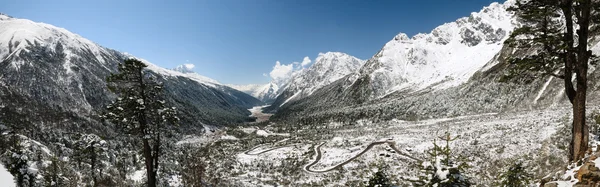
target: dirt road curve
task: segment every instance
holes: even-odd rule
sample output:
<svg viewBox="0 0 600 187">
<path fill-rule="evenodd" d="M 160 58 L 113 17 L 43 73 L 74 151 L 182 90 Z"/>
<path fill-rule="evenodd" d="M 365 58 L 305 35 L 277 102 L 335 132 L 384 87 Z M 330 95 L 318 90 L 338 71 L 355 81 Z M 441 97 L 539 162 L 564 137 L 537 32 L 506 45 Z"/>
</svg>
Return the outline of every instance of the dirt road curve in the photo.
<svg viewBox="0 0 600 187">
<path fill-rule="evenodd" d="M 411 159 L 417 161 L 421 162 L 421 160 L 411 156 L 405 153 L 399 149 L 394 145 L 396 145 L 395 141 L 389 140 L 379 140 L 381 141 L 376 141 L 369 144 L 363 151 L 341 163 L 326 169 L 319 170 L 315 170 L 311 169 L 311 167 L 318 163 L 321 159 L 322 155 L 321 148 L 321 146 L 325 144 L 325 142 L 320 143 L 319 145 L 315 147 L 315 151 L 317 154 L 315 160 L 311 163 L 305 165 L 304 170 L 308 172 L 315 173 L 323 173 L 331 171 L 343 166 L 354 160 L 370 150 L 373 147 L 377 145 L 384 144 L 388 144 L 389 147 L 393 149 L 396 153 Z"/>
</svg>

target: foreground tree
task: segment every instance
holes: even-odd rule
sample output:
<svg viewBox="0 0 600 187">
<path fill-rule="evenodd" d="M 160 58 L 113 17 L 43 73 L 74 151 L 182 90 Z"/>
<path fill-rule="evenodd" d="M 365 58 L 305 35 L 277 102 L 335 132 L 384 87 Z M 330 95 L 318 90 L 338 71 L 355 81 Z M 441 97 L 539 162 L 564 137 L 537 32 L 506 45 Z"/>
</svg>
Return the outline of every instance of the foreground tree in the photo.
<svg viewBox="0 0 600 187">
<path fill-rule="evenodd" d="M 8 149 L 4 150 L 0 158 L 2 158 L 2 164 L 4 164 L 6 168 L 14 177 L 15 182 L 17 187 L 36 186 L 36 175 L 29 170 L 29 163 L 32 159 L 31 157 L 32 153 L 24 147 L 22 138 L 16 134 L 10 134 L 8 142 Z"/>
<path fill-rule="evenodd" d="M 94 134 L 82 134 L 80 138 L 75 143 L 75 153 L 73 157 L 80 162 L 86 163 L 90 165 L 91 177 L 93 186 L 97 186 L 98 182 L 98 174 L 102 175 L 103 167 L 104 169 L 103 161 L 109 160 L 106 154 L 107 150 L 107 143 L 98 136 Z M 96 172 L 99 170 L 99 173 Z"/>
<path fill-rule="evenodd" d="M 528 80 L 544 76 L 552 76 L 564 79 L 565 93 L 573 107 L 572 137 L 570 147 L 569 161 L 577 161 L 584 157 L 588 148 L 589 130 L 585 123 L 588 64 L 593 55 L 588 48 L 588 40 L 590 36 L 590 31 L 597 29 L 590 26 L 594 23 L 599 23 L 599 2 L 595 0 L 531 0 L 527 1 L 517 0 L 515 6 L 508 9 L 515 12 L 522 24 L 514 30 L 510 37 L 506 42 L 510 46 L 528 52 L 528 55 L 514 55 L 519 57 L 510 59 L 511 65 L 509 69 L 509 73 L 505 78 L 511 79 L 517 77 Z"/>
<path fill-rule="evenodd" d="M 429 156 L 426 161 L 421 162 L 418 166 L 421 172 L 417 180 L 409 179 L 404 179 L 412 182 L 414 186 L 443 187 L 468 187 L 473 185 L 469 177 L 465 175 L 466 169 L 470 167 L 465 160 L 466 159 L 452 152 L 450 147 L 450 143 L 459 137 L 451 137 L 447 131 L 444 136 L 439 138 L 445 142 L 445 145 L 440 146 L 434 139 L 433 147 L 426 152 Z"/>
<path fill-rule="evenodd" d="M 510 166 L 507 170 L 502 173 L 499 177 L 500 180 L 498 185 L 496 186 L 505 187 L 525 187 L 529 186 L 533 177 L 533 175 L 529 173 L 525 167 L 524 167 L 522 162 L 518 161 L 520 162 L 516 162 Z"/>
<path fill-rule="evenodd" d="M 210 186 L 203 181 L 206 180 L 206 164 L 200 149 L 192 146 L 183 146 L 181 150 L 181 154 L 178 161 L 181 165 L 181 171 L 180 173 L 182 181 L 183 186 L 197 187 L 206 186 Z"/>
<path fill-rule="evenodd" d="M 176 124 L 178 120 L 175 114 L 175 108 L 166 107 L 166 102 L 164 99 L 162 84 L 158 82 L 154 76 L 146 72 L 144 68 L 147 67 L 143 62 L 135 59 L 128 59 L 118 65 L 119 73 L 111 74 L 107 79 L 109 90 L 119 97 L 106 108 L 106 112 L 104 118 L 121 129 L 127 134 L 133 135 L 141 140 L 142 146 L 143 156 L 145 160 L 147 183 L 148 187 L 154 187 L 158 184 L 157 175 L 159 160 L 161 149 L 161 135 L 167 126 Z"/>
<path fill-rule="evenodd" d="M 372 177 L 369 180 L 367 184 L 367 187 L 391 187 L 393 186 L 392 183 L 389 178 L 387 173 L 386 172 L 386 167 L 384 166 L 379 166 L 378 169 L 378 171 L 374 173 Z"/>
</svg>

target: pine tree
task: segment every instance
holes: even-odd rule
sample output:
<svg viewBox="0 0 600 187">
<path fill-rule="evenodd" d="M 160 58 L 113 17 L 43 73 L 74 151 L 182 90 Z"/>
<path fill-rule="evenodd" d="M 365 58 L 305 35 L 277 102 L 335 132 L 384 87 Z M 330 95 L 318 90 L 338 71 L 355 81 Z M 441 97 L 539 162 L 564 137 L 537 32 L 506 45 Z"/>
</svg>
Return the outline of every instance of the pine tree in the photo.
<svg viewBox="0 0 600 187">
<path fill-rule="evenodd" d="M 9 134 L 9 144 L 8 148 L 1 157 L 3 163 L 11 174 L 14 176 L 14 180 L 18 187 L 35 186 L 35 174 L 31 173 L 29 169 L 29 162 L 31 159 L 27 151 L 23 145 L 22 140 L 20 136 L 16 134 Z"/>
<path fill-rule="evenodd" d="M 385 168 L 380 166 L 378 169 L 378 171 L 374 173 L 372 177 L 370 178 L 368 182 L 367 187 L 389 187 L 393 186 L 385 170 Z"/>
<path fill-rule="evenodd" d="M 64 163 L 61 161 L 56 157 L 52 157 L 51 162 L 52 163 L 41 171 L 43 173 L 44 179 L 44 186 L 49 187 L 60 187 L 67 186 L 67 183 L 64 177 L 63 178 Z"/>
<path fill-rule="evenodd" d="M 530 180 L 533 178 L 532 174 L 528 173 L 522 163 L 523 162 L 515 162 L 514 164 L 510 166 L 507 170 L 500 175 L 500 184 L 497 186 L 506 187 L 526 187 L 530 184 Z"/>
<path fill-rule="evenodd" d="M 181 171 L 180 173 L 183 185 L 193 187 L 206 186 L 205 179 L 206 181 L 206 164 L 203 158 L 202 152 L 201 148 L 196 148 L 192 146 L 186 146 L 181 149 L 181 154 L 178 162 L 181 164 Z"/>
<path fill-rule="evenodd" d="M 121 129 L 127 134 L 133 135 L 140 139 L 142 143 L 142 150 L 145 161 L 147 180 L 148 187 L 154 187 L 158 184 L 157 177 L 158 165 L 161 152 L 161 136 L 166 126 L 177 124 L 178 119 L 175 114 L 175 108 L 166 107 L 166 102 L 164 96 L 162 83 L 159 83 L 153 75 L 145 71 L 146 64 L 136 59 L 127 59 L 118 66 L 119 73 L 111 74 L 107 79 L 109 90 L 117 95 L 117 99 L 106 108 L 106 112 L 103 116 L 107 121 L 115 125 Z"/>
<path fill-rule="evenodd" d="M 527 81 L 544 76 L 553 76 L 564 80 L 565 92 L 573 107 L 573 118 L 572 135 L 569 160 L 576 161 L 584 157 L 588 148 L 589 130 L 585 122 L 585 110 L 587 83 L 588 63 L 593 56 L 588 47 L 588 40 L 590 36 L 590 31 L 598 31 L 597 27 L 591 25 L 600 23 L 600 2 L 593 0 L 531 0 L 525 1 L 517 0 L 516 5 L 508 10 L 514 11 L 522 24 L 514 30 L 510 37 L 506 42 L 510 47 L 516 48 L 518 52 L 530 52 L 525 56 L 516 55 L 511 59 L 508 73 L 502 80 L 518 79 Z M 575 77 L 575 86 L 572 82 Z"/>
<path fill-rule="evenodd" d="M 423 172 L 420 176 L 418 180 L 412 181 L 415 186 L 422 186 L 453 187 L 468 187 L 472 185 L 471 181 L 469 179 L 465 174 L 465 170 L 470 166 L 466 162 L 460 161 L 464 159 L 454 155 L 450 148 L 450 143 L 459 137 L 450 138 L 450 133 L 446 132 L 444 137 L 439 137 L 447 144 L 444 146 L 439 146 L 435 140 L 434 143 L 434 147 L 427 151 L 429 158 L 428 160 L 423 162 L 419 165 L 419 169 Z"/>
<path fill-rule="evenodd" d="M 101 175 L 103 167 L 102 162 L 108 159 L 106 154 L 107 148 L 106 141 L 103 140 L 98 136 L 94 134 L 83 134 L 75 143 L 75 153 L 74 157 L 78 160 L 86 163 L 90 165 L 91 176 L 94 187 L 98 182 L 98 169 Z"/>
</svg>

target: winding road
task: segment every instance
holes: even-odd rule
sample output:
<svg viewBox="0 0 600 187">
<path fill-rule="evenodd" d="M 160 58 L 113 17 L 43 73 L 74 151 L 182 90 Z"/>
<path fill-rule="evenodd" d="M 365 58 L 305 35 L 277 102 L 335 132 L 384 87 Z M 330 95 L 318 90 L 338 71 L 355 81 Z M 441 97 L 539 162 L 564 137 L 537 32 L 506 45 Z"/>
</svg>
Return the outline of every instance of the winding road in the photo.
<svg viewBox="0 0 600 187">
<path fill-rule="evenodd" d="M 249 155 L 258 155 L 271 151 L 278 149 L 288 147 L 290 147 L 297 144 L 291 144 L 289 145 L 279 146 L 271 148 L 264 150 L 262 150 L 256 153 L 249 153 L 251 152 L 262 146 L 260 146 L 260 145 L 253 148 L 249 150 L 244 152 L 244 154 Z"/>
<path fill-rule="evenodd" d="M 395 153 L 419 162 L 423 161 L 410 155 L 402 151 L 396 147 L 396 142 L 392 140 L 388 139 L 384 139 L 370 143 L 366 148 L 354 156 L 336 165 L 326 169 L 317 170 L 313 170 L 312 167 L 318 163 L 322 159 L 322 155 L 321 148 L 326 142 L 322 142 L 314 148 L 316 155 L 315 160 L 308 164 L 303 167 L 306 172 L 315 173 L 323 173 L 331 171 L 341 167 L 347 164 L 361 156 L 377 145 L 386 144 L 395 151 Z M 254 151 L 259 148 L 264 146 L 261 145 L 254 147 L 244 152 L 244 154 L 249 155 L 259 155 L 274 150 L 293 146 L 298 144 L 289 144 L 291 145 L 286 145 L 274 147 L 256 152 L 252 153 Z M 286 139 L 283 140 L 276 143 L 282 142 L 288 140 Z"/>
<path fill-rule="evenodd" d="M 315 147 L 315 151 L 317 154 L 315 160 L 311 163 L 305 165 L 303 169 L 308 172 L 315 173 L 323 173 L 331 171 L 341 167 L 345 165 L 359 157 L 368 151 L 373 147 L 377 145 L 384 144 L 388 144 L 389 147 L 393 149 L 396 153 L 416 161 L 422 162 L 421 160 L 407 154 L 402 151 L 396 147 L 396 142 L 388 139 L 384 140 L 382 140 L 373 142 L 368 145 L 365 149 L 356 155 L 339 164 L 338 164 L 327 169 L 317 170 L 310 169 L 321 160 L 322 155 L 321 150 L 321 146 L 325 144 L 325 142 L 320 143 L 319 145 Z"/>
<path fill-rule="evenodd" d="M 261 147 L 264 147 L 264 145 L 259 145 L 252 148 L 244 152 L 244 154 L 249 155 L 258 155 L 271 151 L 282 148 L 289 147 L 294 146 L 292 145 L 297 145 L 297 142 L 296 144 L 292 144 L 280 146 L 275 147 L 260 151 L 256 153 L 249 153 Z M 290 140 L 288 139 L 290 138 L 285 138 L 285 139 L 278 141 L 272 144 L 276 144 Z"/>
</svg>

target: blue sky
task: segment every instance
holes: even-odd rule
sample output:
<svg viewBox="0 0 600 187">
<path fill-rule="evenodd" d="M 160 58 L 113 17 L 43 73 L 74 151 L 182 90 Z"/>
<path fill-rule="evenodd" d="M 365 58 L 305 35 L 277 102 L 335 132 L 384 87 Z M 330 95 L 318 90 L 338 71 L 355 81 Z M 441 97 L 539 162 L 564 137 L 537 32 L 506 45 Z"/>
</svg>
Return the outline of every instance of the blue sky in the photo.
<svg viewBox="0 0 600 187">
<path fill-rule="evenodd" d="M 0 12 L 19 18 L 24 18 L 47 23 L 64 28 L 104 46 L 133 54 L 165 68 L 173 68 L 178 65 L 188 63 L 195 64 L 195 71 L 223 83 L 234 84 L 267 83 L 271 78 L 262 74 L 269 74 L 277 60 L 284 64 L 301 61 L 307 56 L 314 60 L 319 52 L 336 51 L 344 52 L 362 59 L 368 59 L 397 34 L 403 32 L 411 36 L 417 33 L 427 33 L 437 26 L 467 16 L 472 12 L 478 12 L 482 7 L 490 4 L 493 0 L 294 0 L 179 0 L 175 1 L 105 0 L 84 1 L 78 0 L 33 1 L 29 0 L 0 0 Z"/>
</svg>

